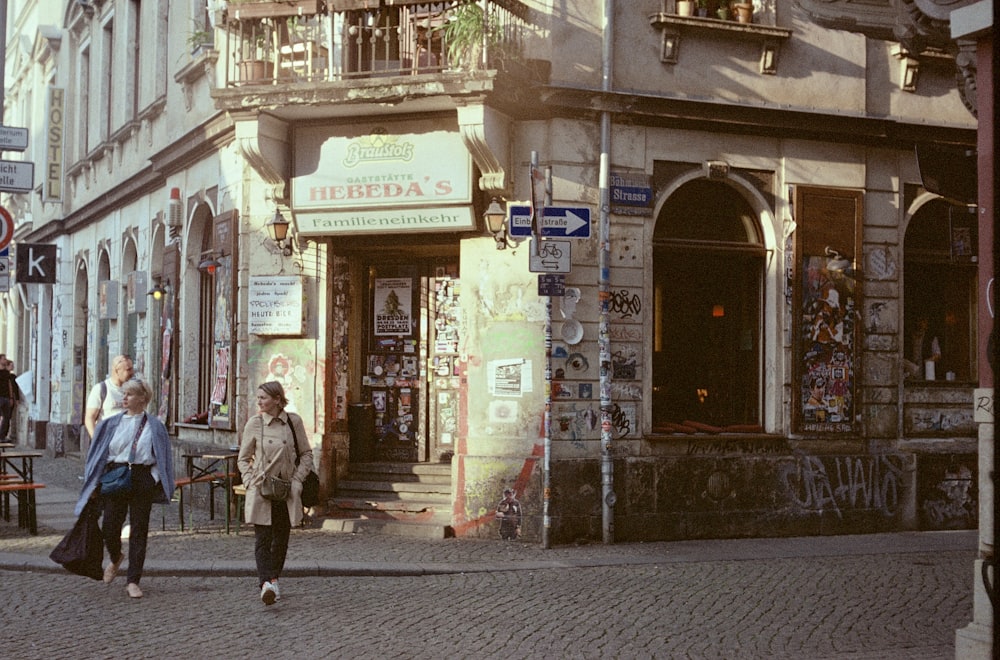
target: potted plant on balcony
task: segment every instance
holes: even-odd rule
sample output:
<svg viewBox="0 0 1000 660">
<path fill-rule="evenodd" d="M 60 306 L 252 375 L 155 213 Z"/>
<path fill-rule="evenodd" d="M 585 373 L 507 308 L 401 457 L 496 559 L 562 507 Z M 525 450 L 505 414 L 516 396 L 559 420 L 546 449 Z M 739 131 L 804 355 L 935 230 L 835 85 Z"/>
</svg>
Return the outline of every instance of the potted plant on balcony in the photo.
<svg viewBox="0 0 1000 660">
<path fill-rule="evenodd" d="M 695 0 L 676 0 L 675 5 L 675 9 L 678 16 L 691 16 L 694 14 Z"/>
<path fill-rule="evenodd" d="M 195 27 L 192 31 L 188 33 L 186 40 L 188 46 L 191 53 L 197 53 L 204 48 L 211 48 L 214 44 L 214 32 L 201 28 Z"/>
<path fill-rule="evenodd" d="M 268 58 L 267 38 L 265 32 L 254 32 L 251 38 L 244 43 L 243 50 L 241 57 L 236 63 L 240 82 L 257 82 L 270 81 L 274 76 L 274 62 Z"/>
<path fill-rule="evenodd" d="M 442 31 L 442 38 L 447 50 L 448 64 L 451 69 L 473 71 L 482 67 L 482 54 L 484 46 L 491 48 L 498 45 L 499 39 L 495 28 L 482 8 L 473 0 L 462 0 L 451 12 L 443 26 L 434 29 Z"/>
<path fill-rule="evenodd" d="M 696 0 L 696 15 L 703 18 L 708 16 L 709 8 L 709 4 L 708 0 Z"/>
<path fill-rule="evenodd" d="M 738 22 L 746 24 L 752 23 L 753 13 L 754 8 L 752 2 L 734 2 L 732 6 L 737 18 Z"/>
</svg>

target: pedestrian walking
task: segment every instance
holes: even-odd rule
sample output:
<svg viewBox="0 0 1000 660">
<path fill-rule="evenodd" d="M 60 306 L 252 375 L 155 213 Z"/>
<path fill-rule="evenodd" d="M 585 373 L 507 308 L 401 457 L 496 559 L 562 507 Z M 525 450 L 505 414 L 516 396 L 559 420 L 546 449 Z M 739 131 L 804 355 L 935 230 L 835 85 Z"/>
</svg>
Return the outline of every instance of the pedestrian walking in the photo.
<svg viewBox="0 0 1000 660">
<path fill-rule="evenodd" d="M 500 522 L 500 537 L 505 540 L 513 540 L 518 538 L 521 532 L 522 510 L 521 503 L 516 499 L 514 490 L 510 488 L 505 488 L 503 492 L 503 498 L 498 505 L 496 511 L 496 517 Z"/>
<path fill-rule="evenodd" d="M 110 374 L 108 378 L 97 384 L 90 391 L 86 404 L 84 423 L 90 437 L 94 437 L 96 425 L 101 420 L 120 413 L 124 411 L 122 395 L 122 384 L 134 375 L 133 360 L 127 355 L 118 355 L 112 360 Z"/>
<path fill-rule="evenodd" d="M 147 413 L 146 408 L 152 398 L 152 390 L 144 381 L 128 380 L 121 386 L 123 413 L 106 418 L 98 424 L 86 461 L 83 488 L 75 508 L 75 515 L 79 516 L 90 497 L 101 497 L 103 501 L 102 535 L 111 561 L 105 568 L 103 579 L 108 585 L 113 581 L 124 558 L 120 536 L 127 515 L 130 523 L 126 593 L 132 598 L 142 598 L 140 583 L 146 555 L 149 521 L 152 503 L 169 503 L 175 488 L 172 451 L 167 430 L 157 417 Z M 123 465 L 130 465 L 131 485 L 124 493 L 109 495 L 99 493 L 100 476 Z"/>
<path fill-rule="evenodd" d="M 16 407 L 21 398 L 20 388 L 15 380 L 15 376 L 9 369 L 12 364 L 6 358 L 5 354 L 0 354 L 0 441 L 7 441 L 10 431 L 12 418 Z"/>
<path fill-rule="evenodd" d="M 285 563 L 291 527 L 301 524 L 303 513 L 301 498 L 303 481 L 313 468 L 313 456 L 302 419 L 299 415 L 285 411 L 288 402 L 281 383 L 269 380 L 258 387 L 256 394 L 258 412 L 248 420 L 243 431 L 238 459 L 238 467 L 245 489 L 245 519 L 255 526 L 255 554 L 261 601 L 270 606 L 281 597 L 278 581 Z"/>
</svg>

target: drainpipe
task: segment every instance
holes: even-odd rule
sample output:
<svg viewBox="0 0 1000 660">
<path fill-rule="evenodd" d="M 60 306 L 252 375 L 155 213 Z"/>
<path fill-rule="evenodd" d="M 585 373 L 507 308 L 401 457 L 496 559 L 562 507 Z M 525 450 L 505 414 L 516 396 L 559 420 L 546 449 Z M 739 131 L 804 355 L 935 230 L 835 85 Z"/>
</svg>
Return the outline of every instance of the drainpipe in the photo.
<svg viewBox="0 0 1000 660">
<path fill-rule="evenodd" d="M 599 212 L 599 299 L 600 305 L 598 346 L 600 370 L 601 450 L 602 536 L 605 544 L 614 543 L 614 508 L 616 497 L 613 488 L 613 479 L 611 374 L 609 318 L 610 290 L 610 220 L 609 161 L 611 134 L 611 115 L 605 110 L 601 115 L 600 135 Z M 602 91 L 607 92 L 612 88 L 611 79 L 613 59 L 613 0 L 604 0 L 603 11 L 602 68 Z"/>
</svg>

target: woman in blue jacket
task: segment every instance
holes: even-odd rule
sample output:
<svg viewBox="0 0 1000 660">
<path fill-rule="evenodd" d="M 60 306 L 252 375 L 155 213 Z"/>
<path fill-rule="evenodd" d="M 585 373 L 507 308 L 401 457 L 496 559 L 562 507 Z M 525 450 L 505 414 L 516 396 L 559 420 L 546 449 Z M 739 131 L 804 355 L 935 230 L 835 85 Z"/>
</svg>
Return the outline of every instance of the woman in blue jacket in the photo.
<svg viewBox="0 0 1000 660">
<path fill-rule="evenodd" d="M 106 472 L 122 464 L 131 463 L 131 489 L 125 494 L 103 496 L 103 512 L 102 533 L 111 560 L 104 570 L 104 583 L 112 583 L 123 560 L 121 533 L 126 517 L 130 519 L 129 556 L 126 591 L 131 598 L 142 598 L 142 592 L 139 586 L 145 559 L 150 516 L 152 504 L 170 502 L 175 486 L 172 453 L 167 430 L 160 420 L 145 411 L 153 393 L 147 384 L 139 380 L 128 380 L 122 386 L 124 413 L 104 419 L 98 425 L 87 456 L 83 488 L 75 509 L 76 516 L 80 515 L 88 499 L 99 496 L 99 479 Z"/>
</svg>

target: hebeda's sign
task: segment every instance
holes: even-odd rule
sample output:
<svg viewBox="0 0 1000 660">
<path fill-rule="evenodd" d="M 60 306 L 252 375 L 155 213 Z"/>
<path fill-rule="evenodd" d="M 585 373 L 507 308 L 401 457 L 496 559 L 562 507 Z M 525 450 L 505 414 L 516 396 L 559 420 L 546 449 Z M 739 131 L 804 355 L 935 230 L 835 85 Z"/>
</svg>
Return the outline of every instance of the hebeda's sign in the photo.
<svg viewBox="0 0 1000 660">
<path fill-rule="evenodd" d="M 436 231 L 474 228 L 476 222 L 468 208 L 472 200 L 472 159 L 454 123 L 429 120 L 419 120 L 396 124 L 370 123 L 341 126 L 306 126 L 296 130 L 292 184 L 292 205 L 299 234 L 365 233 L 371 231 Z"/>
</svg>

